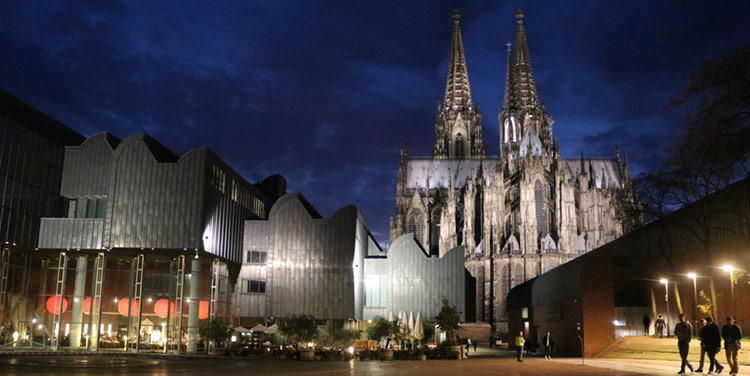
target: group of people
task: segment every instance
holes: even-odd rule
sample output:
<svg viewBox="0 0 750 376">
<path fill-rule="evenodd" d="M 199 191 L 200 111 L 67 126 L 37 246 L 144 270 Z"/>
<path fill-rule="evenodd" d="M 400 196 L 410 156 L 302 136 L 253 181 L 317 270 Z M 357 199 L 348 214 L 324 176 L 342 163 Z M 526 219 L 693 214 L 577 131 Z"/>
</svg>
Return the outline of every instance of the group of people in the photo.
<svg viewBox="0 0 750 376">
<path fill-rule="evenodd" d="M 681 359 L 681 368 L 678 374 L 685 374 L 686 367 L 692 372 L 703 372 L 704 361 L 707 354 L 709 361 L 708 374 L 720 373 L 725 369 L 715 357 L 721 351 L 723 338 L 727 363 L 730 370 L 729 375 L 738 375 L 738 365 L 737 360 L 738 352 L 741 348 L 741 341 L 742 333 L 741 329 L 736 323 L 733 317 L 727 317 L 726 324 L 720 329 L 711 316 L 700 320 L 701 325 L 698 334 L 701 345 L 700 365 L 696 371 L 687 359 L 690 345 L 693 335 L 692 325 L 687 320 L 685 315 L 681 313 L 679 317 L 680 322 L 674 327 L 674 334 L 678 340 L 678 347 Z M 522 330 L 515 339 L 518 362 L 523 362 L 523 351 L 526 346 L 526 339 Z M 550 359 L 552 355 L 552 350 L 554 343 L 550 332 L 548 331 L 542 341 L 545 359 Z M 660 314 L 655 322 L 656 331 L 661 338 L 666 325 Z M 645 333 L 648 334 L 650 318 L 646 315 L 643 320 Z"/>
<path fill-rule="evenodd" d="M 542 340 L 542 346 L 544 350 L 543 356 L 547 359 L 551 359 L 552 355 L 552 351 L 554 344 L 550 331 L 547 331 L 545 336 Z M 515 339 L 515 345 L 517 353 L 517 362 L 523 362 L 523 351 L 526 344 L 526 340 L 524 336 L 524 332 L 520 331 L 518 336 Z"/>
<path fill-rule="evenodd" d="M 467 339 L 467 341 L 465 347 L 466 357 L 470 356 L 469 355 L 469 350 L 472 345 L 475 353 L 477 352 L 478 341 L 479 342 L 477 338 L 472 338 L 474 339 Z"/>
<path fill-rule="evenodd" d="M 733 317 L 727 317 L 726 323 L 719 332 L 719 326 L 714 322 L 713 317 L 709 316 L 699 321 L 702 325 L 698 333 L 698 338 L 701 343 L 701 349 L 700 364 L 698 368 L 695 372 L 703 372 L 703 367 L 706 354 L 709 360 L 709 367 L 708 374 L 716 373 L 720 373 L 725 369 L 715 357 L 721 350 L 721 340 L 724 339 L 724 348 L 727 361 L 730 370 L 729 375 L 738 375 L 738 369 L 737 357 L 741 344 L 742 330 L 736 323 Z M 680 322 L 675 326 L 674 333 L 678 340 L 678 347 L 682 362 L 680 371 L 677 374 L 685 374 L 686 366 L 692 373 L 694 370 L 692 365 L 687 359 L 689 349 L 689 345 L 692 339 L 692 327 L 689 321 L 687 321 L 684 314 L 679 315 Z"/>
</svg>

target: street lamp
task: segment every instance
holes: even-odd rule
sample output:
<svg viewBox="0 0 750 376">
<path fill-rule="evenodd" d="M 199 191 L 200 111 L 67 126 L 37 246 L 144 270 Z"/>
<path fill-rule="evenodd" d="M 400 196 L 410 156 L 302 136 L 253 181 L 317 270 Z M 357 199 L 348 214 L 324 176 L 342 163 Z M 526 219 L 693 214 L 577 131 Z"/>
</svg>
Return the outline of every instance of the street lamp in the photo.
<svg viewBox="0 0 750 376">
<path fill-rule="evenodd" d="M 692 279 L 693 280 L 694 294 L 694 302 L 695 320 L 698 320 L 698 314 L 697 293 L 697 281 L 696 283 L 697 276 L 695 273 L 691 272 L 689 274 L 688 272 L 688 277 Z"/>
<path fill-rule="evenodd" d="M 670 324 L 671 326 L 670 319 L 670 313 L 668 295 L 668 281 L 666 278 L 662 278 L 659 282 L 665 285 L 665 301 L 667 308 L 667 337 L 671 336 L 670 335 Z"/>
<path fill-rule="evenodd" d="M 733 266 L 729 265 L 725 265 L 724 267 L 723 265 L 723 269 L 729 273 L 729 278 L 731 291 L 733 310 L 735 313 L 733 314 L 736 314 L 736 307 L 734 293 L 733 271 Z"/>
</svg>

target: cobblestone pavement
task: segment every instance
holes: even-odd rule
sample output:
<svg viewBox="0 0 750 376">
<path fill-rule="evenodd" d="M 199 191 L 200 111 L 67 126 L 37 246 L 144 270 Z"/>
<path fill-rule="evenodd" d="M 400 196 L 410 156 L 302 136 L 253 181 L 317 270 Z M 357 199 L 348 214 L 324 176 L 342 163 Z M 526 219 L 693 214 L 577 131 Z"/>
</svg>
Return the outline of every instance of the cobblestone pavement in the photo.
<svg viewBox="0 0 750 376">
<path fill-rule="evenodd" d="M 615 370 L 537 359 L 528 359 L 523 364 L 507 358 L 485 358 L 464 360 L 402 361 L 381 362 L 343 361 L 335 362 L 315 361 L 311 362 L 289 361 L 257 361 L 187 360 L 181 361 L 135 357 L 97 356 L 2 356 L 0 360 L 0 375 L 40 375 L 44 374 L 69 375 L 141 374 L 162 375 L 172 374 L 210 376 L 225 375 L 320 375 L 341 376 L 346 375 L 385 376 L 400 375 L 423 376 L 458 375 L 482 376 L 489 375 L 527 376 L 532 375 L 603 375 L 612 376 L 637 374 L 622 370 Z"/>
</svg>

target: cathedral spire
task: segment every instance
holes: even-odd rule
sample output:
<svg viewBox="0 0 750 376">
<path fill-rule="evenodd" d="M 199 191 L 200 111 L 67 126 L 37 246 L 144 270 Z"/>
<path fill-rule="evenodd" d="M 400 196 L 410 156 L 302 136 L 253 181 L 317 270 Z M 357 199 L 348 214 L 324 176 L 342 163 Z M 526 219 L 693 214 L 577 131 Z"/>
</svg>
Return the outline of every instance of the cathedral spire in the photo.
<svg viewBox="0 0 750 376">
<path fill-rule="evenodd" d="M 453 14 L 453 32 L 446 84 L 444 101 L 439 105 L 435 130 L 435 144 L 432 155 L 436 158 L 467 159 L 483 158 L 485 152 L 482 139 L 481 118 L 479 106 L 472 103 L 471 94 L 460 27 L 460 13 L 456 10 Z"/>
<path fill-rule="evenodd" d="M 511 55 L 512 50 L 511 49 L 512 45 L 508 39 L 506 44 L 507 50 L 506 78 L 505 87 L 505 92 L 503 102 L 503 109 L 507 109 L 509 106 L 510 84 L 511 77 L 512 72 L 511 67 L 512 64 Z"/>
<path fill-rule="evenodd" d="M 461 16 L 458 10 L 455 10 L 452 17 L 454 21 L 453 24 L 453 33 L 449 64 L 448 69 L 444 101 L 446 106 L 463 105 L 471 105 L 472 101 L 465 56 L 460 27 L 460 20 Z"/>
<path fill-rule="evenodd" d="M 514 62 L 516 73 L 518 95 L 522 106 L 526 108 L 537 106 L 538 100 L 536 86 L 534 81 L 529 50 L 523 22 L 524 15 L 519 7 L 516 13 L 517 22 L 515 48 L 515 58 Z"/>
</svg>

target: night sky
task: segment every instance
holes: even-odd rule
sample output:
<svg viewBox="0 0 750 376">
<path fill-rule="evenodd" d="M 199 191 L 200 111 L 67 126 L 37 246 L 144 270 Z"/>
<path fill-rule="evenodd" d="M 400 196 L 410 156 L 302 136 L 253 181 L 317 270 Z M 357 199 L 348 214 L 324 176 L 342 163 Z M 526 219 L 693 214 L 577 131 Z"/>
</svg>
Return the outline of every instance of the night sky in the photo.
<svg viewBox="0 0 750 376">
<path fill-rule="evenodd" d="M 452 9 L 459 8 L 473 98 L 481 104 L 484 144 L 489 154 L 498 154 L 498 115 L 503 94 L 506 65 L 505 42 L 514 38 L 516 6 L 524 8 L 526 29 L 540 100 L 546 103 L 563 156 L 613 156 L 615 143 L 628 153 L 635 174 L 646 171 L 664 159 L 668 140 L 679 119 L 679 113 L 664 111 L 676 90 L 685 84 L 684 75 L 731 48 L 750 42 L 750 1 L 504 1 L 393 1 L 270 1 L 266 2 L 110 1 L 70 2 L 0 0 L 0 87 L 87 136 L 105 130 L 121 138 L 140 131 L 147 132 L 180 155 L 198 146 L 208 146 L 249 180 L 279 172 L 287 178 L 290 191 L 301 191 L 326 217 L 342 206 L 356 203 L 379 242 L 388 242 L 388 217 L 395 208 L 395 184 L 400 148 L 408 147 L 412 155 L 429 155 L 433 143 L 436 106 L 443 96 L 452 28 Z"/>
</svg>

